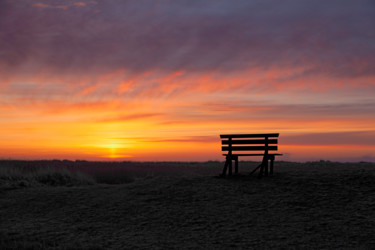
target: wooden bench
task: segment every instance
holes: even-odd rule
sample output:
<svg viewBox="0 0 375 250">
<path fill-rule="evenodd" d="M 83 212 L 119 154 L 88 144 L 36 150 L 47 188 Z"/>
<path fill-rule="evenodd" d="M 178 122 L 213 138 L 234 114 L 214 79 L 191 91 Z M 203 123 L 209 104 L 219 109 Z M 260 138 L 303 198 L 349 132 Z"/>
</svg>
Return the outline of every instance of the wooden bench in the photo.
<svg viewBox="0 0 375 250">
<path fill-rule="evenodd" d="M 279 133 L 273 133 L 271 134 L 230 134 L 220 135 L 221 139 L 222 147 L 222 151 L 227 153 L 222 154 L 227 157 L 225 163 L 223 170 L 223 172 L 221 176 L 225 177 L 228 169 L 228 175 L 232 175 L 232 161 L 235 161 L 235 173 L 238 174 L 238 156 L 263 156 L 262 163 L 249 174 L 251 174 L 260 168 L 259 177 L 263 176 L 263 173 L 266 176 L 273 174 L 273 165 L 276 155 L 283 155 L 276 153 L 270 153 L 270 151 L 277 151 L 278 147 L 277 146 Z M 270 161 L 270 170 L 268 173 L 268 161 Z"/>
</svg>

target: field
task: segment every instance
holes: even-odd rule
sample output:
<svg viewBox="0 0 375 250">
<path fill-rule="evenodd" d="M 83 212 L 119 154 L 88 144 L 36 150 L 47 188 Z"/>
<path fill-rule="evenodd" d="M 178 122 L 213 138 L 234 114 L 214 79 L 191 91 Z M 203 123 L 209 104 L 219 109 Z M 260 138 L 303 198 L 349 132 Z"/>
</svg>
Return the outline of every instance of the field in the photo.
<svg viewBox="0 0 375 250">
<path fill-rule="evenodd" d="M 276 162 L 274 176 L 260 179 L 246 174 L 257 165 L 253 162 L 240 162 L 241 175 L 224 179 L 216 177 L 222 170 L 223 162 L 189 163 L 155 162 L 134 162 L 112 163 L 77 161 L 0 161 L 0 249 L 229 249 L 374 249 L 375 242 L 375 163 L 339 163 L 323 161 L 302 163 Z"/>
</svg>

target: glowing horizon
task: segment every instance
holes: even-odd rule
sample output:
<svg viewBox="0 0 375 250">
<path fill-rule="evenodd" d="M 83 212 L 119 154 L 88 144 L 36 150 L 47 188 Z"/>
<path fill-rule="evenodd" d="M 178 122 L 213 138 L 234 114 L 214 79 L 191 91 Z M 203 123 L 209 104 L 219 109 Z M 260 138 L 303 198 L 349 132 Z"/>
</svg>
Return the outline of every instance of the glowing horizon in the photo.
<svg viewBox="0 0 375 250">
<path fill-rule="evenodd" d="M 283 5 L 271 0 L 261 4 L 254 2 L 235 3 L 228 1 L 169 2 L 164 0 L 150 2 L 138 1 L 131 2 L 67 1 L 5 1 L 0 2 L 0 105 L 0 159 L 56 159 L 156 161 L 194 161 L 223 160 L 219 135 L 225 133 L 280 133 L 279 151 L 285 155 L 278 160 L 305 161 L 310 160 L 375 161 L 375 56 L 374 5 L 366 1 L 335 1 L 329 2 L 291 1 Z"/>
</svg>

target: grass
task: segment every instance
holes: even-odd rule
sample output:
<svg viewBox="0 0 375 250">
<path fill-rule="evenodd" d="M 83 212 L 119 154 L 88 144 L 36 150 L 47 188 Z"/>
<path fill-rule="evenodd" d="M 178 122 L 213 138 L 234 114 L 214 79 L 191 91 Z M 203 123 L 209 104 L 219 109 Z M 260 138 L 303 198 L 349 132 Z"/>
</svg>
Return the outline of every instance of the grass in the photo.
<svg viewBox="0 0 375 250">
<path fill-rule="evenodd" d="M 96 183 L 103 184 L 121 184 L 130 183 L 140 179 L 151 178 L 156 175 L 182 175 L 186 174 L 190 175 L 198 172 L 201 174 L 209 174 L 216 173 L 217 167 L 223 164 L 220 162 L 208 162 L 204 163 L 192 162 L 100 162 L 57 160 L 24 161 L 16 160 L 0 160 L 0 186 L 11 186 L 12 188 L 29 186 L 28 187 L 43 185 L 54 186 L 72 186 L 92 184 Z"/>
<path fill-rule="evenodd" d="M 40 185 L 55 186 L 75 186 L 93 184 L 97 183 L 102 184 L 120 184 L 129 183 L 141 178 L 148 178 L 153 175 L 152 171 L 140 171 L 137 164 L 131 163 L 129 168 L 129 163 L 107 162 L 98 162 L 58 160 L 25 161 L 13 160 L 0 160 L 0 187 L 14 188 L 40 186 Z"/>
<path fill-rule="evenodd" d="M 81 172 L 77 171 L 69 171 L 68 169 L 64 168 L 59 169 L 55 168 L 43 168 L 29 169 L 5 167 L 0 167 L 0 187 L 7 189 L 10 189 L 23 187 L 48 186 L 68 186 L 91 185 L 97 182 L 94 178 Z"/>
</svg>

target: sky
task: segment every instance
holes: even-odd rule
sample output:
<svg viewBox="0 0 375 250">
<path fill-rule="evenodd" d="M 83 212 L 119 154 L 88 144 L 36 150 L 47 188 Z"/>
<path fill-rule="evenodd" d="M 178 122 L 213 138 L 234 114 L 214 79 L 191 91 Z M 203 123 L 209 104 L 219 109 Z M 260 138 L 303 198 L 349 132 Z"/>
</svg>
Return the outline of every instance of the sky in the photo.
<svg viewBox="0 0 375 250">
<path fill-rule="evenodd" d="M 223 160 L 219 135 L 237 133 L 280 133 L 278 152 L 284 154 L 276 160 L 299 161 L 325 160 L 342 161 L 375 161 L 375 2 L 371 0 L 238 0 L 128 0 L 81 0 L 0 0 L 0 159 L 77 159 L 107 161 L 192 161 Z"/>
</svg>

